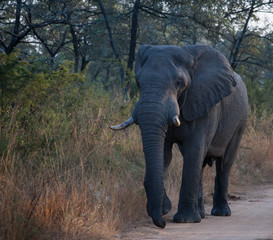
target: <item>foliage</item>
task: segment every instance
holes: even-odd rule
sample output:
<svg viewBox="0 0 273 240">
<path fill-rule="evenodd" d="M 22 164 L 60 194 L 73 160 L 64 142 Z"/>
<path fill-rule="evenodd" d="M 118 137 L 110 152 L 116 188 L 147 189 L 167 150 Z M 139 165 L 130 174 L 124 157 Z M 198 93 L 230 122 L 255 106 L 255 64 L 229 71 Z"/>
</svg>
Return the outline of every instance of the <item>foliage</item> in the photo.
<svg viewBox="0 0 273 240">
<path fill-rule="evenodd" d="M 19 95 L 21 89 L 22 89 L 27 85 L 28 79 L 28 75 L 29 73 L 26 68 L 27 63 L 19 60 L 17 54 L 13 53 L 14 54 L 6 55 L 0 52 L 0 62 L 1 90 L 1 116 L 6 113 L 7 109 L 11 106 L 15 104 L 14 100 L 14 96 Z"/>
<path fill-rule="evenodd" d="M 256 111 L 257 115 L 260 116 L 266 111 L 269 113 L 272 113 L 273 105 L 272 107 L 273 101 L 273 82 L 269 79 L 264 79 L 263 82 L 247 80 L 246 83 L 248 94 L 249 99 L 249 103 L 251 107 L 251 109 Z"/>
<path fill-rule="evenodd" d="M 0 49 L 8 55 L 17 49 L 21 49 L 21 57 L 25 59 L 26 55 L 34 55 L 53 66 L 60 60 L 74 61 L 74 71 L 79 72 L 88 69 L 88 77 L 90 81 L 99 81 L 108 88 L 109 86 L 122 87 L 131 91 L 128 95 L 135 96 L 134 86 L 130 88 L 131 79 L 127 79 L 126 69 L 130 68 L 134 53 L 140 44 L 171 44 L 182 46 L 193 44 L 208 44 L 217 48 L 225 54 L 234 69 L 240 72 L 243 76 L 255 69 L 259 74 L 259 79 L 255 78 L 254 81 L 263 82 L 272 79 L 272 29 L 269 24 L 265 24 L 261 16 L 268 15 L 272 12 L 273 2 L 264 0 L 252 1 L 210 1 L 188 0 L 183 2 L 174 0 L 152 2 L 144 0 L 139 1 L 138 7 L 138 13 L 135 19 L 131 19 L 133 15 L 136 1 L 105 0 L 101 1 L 77 1 L 71 0 L 43 1 L 25 0 L 11 1 L 5 0 L 0 2 L 1 19 L 0 24 Z M 135 30 L 137 34 L 132 34 L 132 27 L 136 19 L 139 27 Z M 136 41 L 137 47 L 129 50 L 130 43 Z M 130 64 L 126 68 L 123 63 L 130 59 Z M 268 76 L 262 73 L 266 71 Z M 104 6 L 102 11 L 100 5 Z"/>
<path fill-rule="evenodd" d="M 23 148 L 29 151 L 33 148 L 41 147 L 46 144 L 50 145 L 54 138 L 60 140 L 71 133 L 72 125 L 67 120 L 73 117 L 71 114 L 75 109 L 80 108 L 83 96 L 84 74 L 78 74 L 70 73 L 69 69 L 69 65 L 64 65 L 53 71 L 43 69 L 37 64 L 30 64 L 24 60 L 19 60 L 16 53 L 8 55 L 2 54 L 0 69 L 0 74 L 3 79 L 1 89 L 1 123 L 2 129 L 10 130 L 10 124 L 17 123 L 13 126 L 13 131 L 17 131 L 21 129 L 25 129 L 25 134 L 20 134 L 17 138 L 17 143 L 19 148 Z"/>
</svg>

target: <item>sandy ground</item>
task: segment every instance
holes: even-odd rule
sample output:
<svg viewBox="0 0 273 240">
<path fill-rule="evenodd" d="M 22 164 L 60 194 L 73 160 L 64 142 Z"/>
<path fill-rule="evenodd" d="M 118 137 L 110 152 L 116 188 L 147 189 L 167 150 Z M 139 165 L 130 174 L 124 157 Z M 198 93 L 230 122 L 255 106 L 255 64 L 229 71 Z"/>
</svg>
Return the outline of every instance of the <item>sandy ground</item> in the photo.
<svg viewBox="0 0 273 240">
<path fill-rule="evenodd" d="M 202 219 L 201 223 L 192 223 L 180 224 L 172 222 L 172 217 L 175 212 L 173 211 L 164 217 L 167 222 L 165 229 L 160 229 L 154 226 L 151 220 L 148 218 L 139 222 L 134 226 L 130 226 L 125 229 L 123 233 L 116 235 L 115 239 L 130 240 L 152 240 L 156 239 L 161 240 L 175 240 L 179 239 L 196 240 L 273 240 L 273 185 L 253 187 L 244 191 L 246 193 L 235 193 L 236 197 L 231 197 L 229 203 L 233 214 L 229 217 L 218 217 L 207 214 L 206 215 L 205 219 Z M 210 213 L 211 206 L 206 205 L 206 213 Z"/>
</svg>

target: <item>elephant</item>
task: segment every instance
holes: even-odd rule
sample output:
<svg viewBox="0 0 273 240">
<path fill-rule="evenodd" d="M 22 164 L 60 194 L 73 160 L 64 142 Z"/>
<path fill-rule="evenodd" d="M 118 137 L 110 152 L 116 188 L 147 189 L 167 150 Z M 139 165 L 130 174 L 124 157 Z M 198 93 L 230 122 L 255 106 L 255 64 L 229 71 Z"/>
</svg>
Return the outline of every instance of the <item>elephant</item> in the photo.
<svg viewBox="0 0 273 240">
<path fill-rule="evenodd" d="M 157 227 L 164 228 L 167 222 L 161 217 L 171 210 L 172 205 L 164 186 L 164 172 L 170 164 L 172 157 L 172 147 L 176 143 L 183 157 L 182 181 L 181 185 L 177 212 L 173 217 L 173 221 L 179 223 L 196 223 L 201 221 L 205 216 L 202 188 L 202 173 L 205 166 L 215 162 L 216 168 L 215 182 L 211 214 L 217 216 L 230 216 L 231 212 L 227 199 L 230 172 L 238 151 L 240 142 L 248 119 L 248 99 L 245 85 L 241 78 L 231 67 L 228 61 L 221 52 L 207 45 L 193 45 L 182 47 L 167 45 L 154 46 L 150 45 L 141 45 L 138 50 L 135 63 L 135 76 L 137 85 L 140 90 L 140 97 L 129 119 L 122 124 L 110 127 L 114 130 L 124 129 L 134 123 L 139 125 L 141 133 L 146 166 L 144 185 L 147 198 L 147 212 Z"/>
</svg>

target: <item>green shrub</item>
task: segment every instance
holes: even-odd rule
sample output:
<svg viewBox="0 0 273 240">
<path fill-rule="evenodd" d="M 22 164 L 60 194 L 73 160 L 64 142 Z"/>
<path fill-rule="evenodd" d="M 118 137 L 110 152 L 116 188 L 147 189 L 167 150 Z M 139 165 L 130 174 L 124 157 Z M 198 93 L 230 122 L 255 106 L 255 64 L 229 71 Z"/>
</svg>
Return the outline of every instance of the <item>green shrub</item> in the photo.
<svg viewBox="0 0 273 240">
<path fill-rule="evenodd" d="M 62 140 L 72 127 L 71 119 L 74 118 L 73 114 L 75 110 L 81 107 L 85 94 L 91 94 L 91 91 L 84 91 L 83 85 L 84 85 L 84 74 L 78 74 L 70 73 L 68 64 L 60 67 L 56 70 L 52 71 L 45 69 L 41 72 L 41 67 L 34 64 L 30 64 L 23 60 L 19 60 L 17 54 L 6 55 L 2 54 L 0 65 L 1 85 L 1 120 L 2 131 L 11 131 L 10 127 L 17 131 L 24 131 L 18 135 L 16 145 L 21 149 L 23 148 L 28 151 L 32 149 L 41 147 L 46 144 L 49 146 L 56 140 Z M 1 141 L 2 151 L 5 144 Z"/>
</svg>

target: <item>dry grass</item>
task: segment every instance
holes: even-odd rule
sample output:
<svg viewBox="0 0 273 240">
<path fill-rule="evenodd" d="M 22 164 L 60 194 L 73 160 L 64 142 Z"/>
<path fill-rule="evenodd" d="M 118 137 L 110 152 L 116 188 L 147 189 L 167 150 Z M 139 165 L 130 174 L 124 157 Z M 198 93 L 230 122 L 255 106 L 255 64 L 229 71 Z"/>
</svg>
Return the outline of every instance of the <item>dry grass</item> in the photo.
<svg viewBox="0 0 273 240">
<path fill-rule="evenodd" d="M 145 195 L 143 187 L 144 167 L 144 161 L 140 136 L 138 128 L 134 126 L 129 132 L 113 133 L 108 129 L 109 121 L 105 110 L 99 109 L 95 114 L 84 108 L 82 115 L 82 121 L 77 121 L 69 140 L 65 142 L 54 142 L 54 148 L 33 152 L 27 156 L 23 156 L 14 148 L 19 132 L 14 131 L 2 132 L 1 135 L 9 134 L 9 143 L 6 153 L 2 155 L 0 165 L 0 239 L 110 239 L 121 230 L 123 226 L 146 214 L 145 207 Z M 273 115 L 257 119 L 253 113 L 250 118 L 249 125 L 243 138 L 238 160 L 232 172 L 232 183 L 248 181 L 250 179 L 261 182 L 272 180 L 273 166 L 273 151 L 272 147 Z M 177 199 L 181 182 L 182 160 L 180 154 L 175 149 L 174 158 L 166 177 L 166 187 L 173 199 Z M 204 191 L 205 199 L 210 199 L 214 183 L 214 168 L 206 168 L 204 175 Z M 92 115 L 92 121 L 88 116 Z"/>
<path fill-rule="evenodd" d="M 90 109 L 83 109 L 81 121 L 77 121 L 71 135 L 67 141 L 54 142 L 53 147 L 46 146 L 42 151 L 33 151 L 26 156 L 22 156 L 16 148 L 16 139 L 23 130 L 14 131 L 10 128 L 2 132 L 1 136 L 10 139 L 6 152 L 0 157 L 0 239 L 110 239 L 121 229 L 124 224 L 134 220 L 144 213 L 145 194 L 142 186 L 144 165 L 140 140 L 137 128 L 132 128 L 130 132 L 115 134 L 108 128 L 109 122 L 105 112 L 101 109 L 95 112 L 90 112 Z M 92 113 L 92 119 L 86 116 Z M 15 119 L 9 126 L 15 125 Z"/>
<path fill-rule="evenodd" d="M 250 181 L 253 183 L 257 183 L 272 182 L 273 166 L 273 114 L 270 115 L 264 114 L 259 120 L 256 116 L 255 112 L 250 115 L 248 125 L 242 140 L 239 156 L 236 166 L 236 174 L 237 178 L 243 181 Z"/>
</svg>

